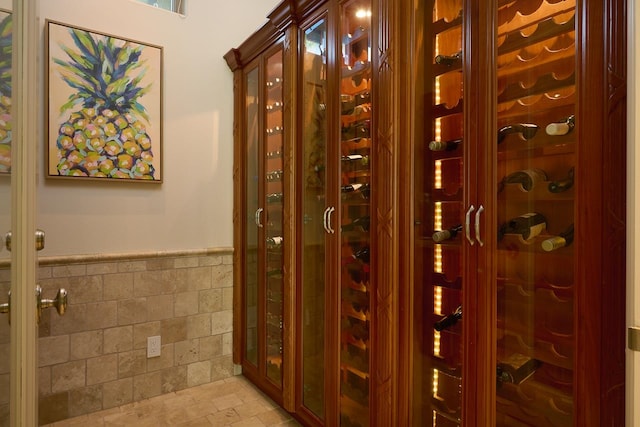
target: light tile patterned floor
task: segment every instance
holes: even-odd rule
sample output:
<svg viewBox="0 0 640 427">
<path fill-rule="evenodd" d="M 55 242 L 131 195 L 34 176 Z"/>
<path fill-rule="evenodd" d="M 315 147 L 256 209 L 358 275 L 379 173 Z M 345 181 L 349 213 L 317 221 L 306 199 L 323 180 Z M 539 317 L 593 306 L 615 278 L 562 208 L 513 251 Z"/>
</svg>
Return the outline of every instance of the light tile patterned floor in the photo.
<svg viewBox="0 0 640 427">
<path fill-rule="evenodd" d="M 283 410 L 256 388 L 242 376 L 237 376 L 228 379 L 156 397 L 142 401 L 50 424 L 49 427 L 125 426 L 146 427 L 211 427 L 227 427 L 300 426 L 287 412 Z"/>
</svg>

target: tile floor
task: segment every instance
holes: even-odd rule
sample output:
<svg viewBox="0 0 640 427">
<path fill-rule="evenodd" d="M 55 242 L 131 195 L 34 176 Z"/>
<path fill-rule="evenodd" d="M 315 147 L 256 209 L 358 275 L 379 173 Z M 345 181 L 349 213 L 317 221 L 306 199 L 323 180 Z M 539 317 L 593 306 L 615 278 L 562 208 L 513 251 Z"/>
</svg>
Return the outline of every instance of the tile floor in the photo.
<svg viewBox="0 0 640 427">
<path fill-rule="evenodd" d="M 49 427 L 127 426 L 144 427 L 207 427 L 211 426 L 224 427 L 300 426 L 287 412 L 283 410 L 242 376 L 235 376 L 227 379 L 129 404 L 122 406 L 50 424 Z"/>
</svg>

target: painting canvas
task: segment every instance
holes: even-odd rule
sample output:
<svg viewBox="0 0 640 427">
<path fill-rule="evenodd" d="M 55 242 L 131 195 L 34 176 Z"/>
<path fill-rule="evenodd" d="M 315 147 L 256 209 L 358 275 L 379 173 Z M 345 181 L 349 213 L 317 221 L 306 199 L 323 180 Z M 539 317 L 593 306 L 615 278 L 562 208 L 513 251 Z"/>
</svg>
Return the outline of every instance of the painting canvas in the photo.
<svg viewBox="0 0 640 427">
<path fill-rule="evenodd" d="M 12 62 L 12 16 L 10 12 L 0 10 L 0 175 L 9 175 L 11 171 L 11 145 L 12 139 L 11 122 L 11 102 L 12 92 L 11 76 Z"/>
<path fill-rule="evenodd" d="M 47 177 L 132 182 L 162 182 L 162 62 L 163 48 L 51 21 L 47 21 L 47 133 Z"/>
</svg>

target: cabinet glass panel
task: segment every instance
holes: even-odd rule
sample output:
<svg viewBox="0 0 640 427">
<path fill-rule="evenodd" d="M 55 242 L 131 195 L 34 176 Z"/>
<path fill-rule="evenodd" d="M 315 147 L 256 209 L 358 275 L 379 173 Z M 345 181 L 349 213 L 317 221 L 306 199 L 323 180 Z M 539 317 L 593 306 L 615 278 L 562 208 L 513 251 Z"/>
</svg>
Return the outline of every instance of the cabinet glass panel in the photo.
<svg viewBox="0 0 640 427">
<path fill-rule="evenodd" d="M 258 237 L 259 233 L 258 222 L 260 221 L 259 200 L 258 194 L 259 190 L 259 140 L 260 136 L 259 109 L 260 102 L 259 77 L 259 69 L 255 68 L 246 73 L 246 151 L 246 180 L 245 184 L 246 198 L 245 254 L 244 284 L 246 311 L 246 325 L 245 360 L 258 367 L 258 290 L 259 274 Z"/>
<path fill-rule="evenodd" d="M 418 11 L 423 17 L 424 41 L 417 46 L 419 57 L 424 58 L 419 65 L 417 83 L 416 110 L 424 112 L 423 120 L 417 119 L 415 169 L 415 277 L 413 303 L 414 319 L 413 349 L 414 371 L 412 426 L 460 426 L 462 397 L 462 354 L 463 350 L 461 308 L 463 286 L 461 258 L 464 235 L 462 228 L 464 212 L 463 205 L 463 101 L 462 56 L 463 0 L 431 0 L 422 5 Z"/>
<path fill-rule="evenodd" d="M 322 224 L 325 209 L 326 179 L 327 120 L 326 113 L 326 51 L 327 27 L 325 19 L 321 19 L 304 29 L 303 42 L 304 50 L 303 57 L 302 80 L 303 165 L 301 179 L 303 211 L 302 226 L 302 320 L 302 357 L 303 405 L 321 419 L 324 418 L 324 387 L 325 367 L 324 363 L 325 331 L 325 231 Z"/>
<path fill-rule="evenodd" d="M 369 285 L 370 261 L 369 257 L 370 239 L 369 223 L 370 215 L 370 177 L 371 136 L 370 125 L 372 104 L 371 99 L 371 1 L 347 1 L 342 10 L 342 60 L 340 85 L 341 117 L 340 169 L 341 185 L 341 201 L 335 217 L 341 226 L 340 241 L 341 258 L 341 308 L 340 373 L 340 413 L 342 426 L 369 426 L 370 354 L 370 290 Z"/>
<path fill-rule="evenodd" d="M 265 208 L 264 223 L 266 243 L 265 259 L 266 327 L 266 373 L 268 378 L 278 385 L 282 386 L 283 321 L 283 246 L 288 243 L 283 241 L 283 144 L 284 140 L 283 117 L 283 72 L 282 68 L 283 58 L 282 50 L 266 58 L 265 86 L 266 94 L 264 106 L 265 148 Z"/>
<path fill-rule="evenodd" d="M 575 1 L 543 1 L 500 2 L 497 17 L 497 130 L 498 157 L 497 176 L 498 187 L 497 308 L 497 424 L 503 426 L 573 426 L 574 362 L 574 265 L 573 246 L 574 196 L 573 181 L 577 136 L 575 71 Z"/>
</svg>

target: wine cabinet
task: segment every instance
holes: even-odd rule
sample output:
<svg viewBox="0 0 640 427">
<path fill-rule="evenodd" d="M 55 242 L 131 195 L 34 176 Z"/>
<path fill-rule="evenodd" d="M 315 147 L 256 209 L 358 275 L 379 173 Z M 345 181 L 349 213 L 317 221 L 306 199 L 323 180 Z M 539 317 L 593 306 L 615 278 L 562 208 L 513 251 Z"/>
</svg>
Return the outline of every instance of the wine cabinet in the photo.
<svg viewBox="0 0 640 427">
<path fill-rule="evenodd" d="M 284 0 L 269 15 L 266 24 L 224 57 L 234 73 L 234 359 L 247 377 L 306 426 L 424 426 L 443 427 L 624 425 L 625 271 L 626 22 L 624 1 L 536 0 Z"/>
<path fill-rule="evenodd" d="M 410 424 L 440 426 L 485 425 L 514 426 L 623 425 L 624 367 L 624 282 L 621 272 L 614 283 L 604 276 L 612 264 L 624 272 L 623 246 L 601 240 L 611 227 L 590 216 L 589 210 L 610 209 L 608 218 L 624 222 L 623 146 L 612 138 L 620 132 L 604 120 L 625 110 L 622 98 L 610 99 L 599 69 L 588 61 L 621 54 L 623 33 L 602 33 L 591 20 L 603 15 L 620 24 L 619 8 L 595 7 L 579 1 L 530 0 L 475 2 L 459 0 L 432 0 L 421 6 L 414 22 L 425 42 L 413 44 L 418 65 L 413 73 L 417 88 L 415 132 L 412 178 L 414 184 L 412 221 L 413 287 L 408 299 L 412 305 L 410 352 L 413 361 Z M 595 165 L 601 152 L 617 153 Z M 604 177 L 602 169 L 621 168 Z M 593 103 L 608 107 L 595 113 Z M 609 180 L 619 185 L 611 194 Z M 616 302 L 615 306 L 601 304 L 604 300 Z M 600 384 L 592 378 L 607 376 Z M 616 367 L 608 377 L 609 364 Z M 602 280 L 611 284 L 604 290 Z"/>
</svg>

